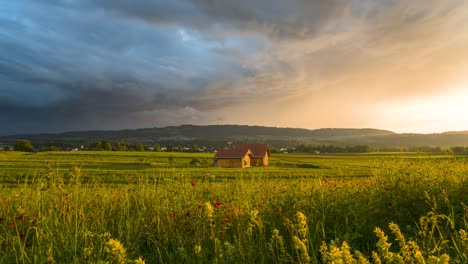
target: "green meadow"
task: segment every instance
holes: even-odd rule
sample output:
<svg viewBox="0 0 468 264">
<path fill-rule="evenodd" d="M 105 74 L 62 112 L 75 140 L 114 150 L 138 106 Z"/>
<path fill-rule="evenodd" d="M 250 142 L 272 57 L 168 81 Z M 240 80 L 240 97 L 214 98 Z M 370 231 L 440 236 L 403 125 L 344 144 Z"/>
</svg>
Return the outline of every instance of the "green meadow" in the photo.
<svg viewBox="0 0 468 264">
<path fill-rule="evenodd" d="M 380 153 L 339 155 L 273 154 L 268 167 L 255 167 L 243 169 L 216 168 L 211 166 L 213 154 L 199 153 L 125 152 L 46 152 L 36 153 L 0 152 L 0 263 L 468 263 L 468 166 L 466 156 L 432 155 L 421 153 Z"/>
</svg>

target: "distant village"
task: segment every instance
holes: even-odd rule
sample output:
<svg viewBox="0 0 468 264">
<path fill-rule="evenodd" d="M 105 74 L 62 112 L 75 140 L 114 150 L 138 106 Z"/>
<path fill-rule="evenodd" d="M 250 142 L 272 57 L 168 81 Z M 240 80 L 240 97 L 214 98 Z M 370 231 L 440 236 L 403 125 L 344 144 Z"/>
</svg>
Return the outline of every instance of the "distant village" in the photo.
<svg viewBox="0 0 468 264">
<path fill-rule="evenodd" d="M 216 153 L 221 149 L 227 149 L 234 148 L 237 144 L 230 141 L 226 141 L 225 144 L 217 146 L 206 146 L 194 144 L 155 144 L 147 145 L 140 143 L 131 143 L 121 140 L 117 142 L 104 141 L 98 141 L 88 144 L 71 145 L 60 146 L 49 144 L 45 146 L 34 146 L 29 140 L 12 140 L 9 142 L 0 142 L 0 151 L 11 151 L 15 150 L 33 152 L 56 151 L 139 151 L 162 152 L 176 152 L 199 153 Z M 289 147 L 275 148 L 270 146 L 269 151 L 275 153 L 289 153 L 296 152 L 297 148 L 295 147 Z"/>
</svg>

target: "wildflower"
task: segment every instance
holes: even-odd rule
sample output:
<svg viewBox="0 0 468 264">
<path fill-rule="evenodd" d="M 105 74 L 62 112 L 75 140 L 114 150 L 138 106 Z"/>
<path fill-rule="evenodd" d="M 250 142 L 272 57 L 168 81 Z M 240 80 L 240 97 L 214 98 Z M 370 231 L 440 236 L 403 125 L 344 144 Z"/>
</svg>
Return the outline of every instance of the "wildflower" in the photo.
<svg viewBox="0 0 468 264">
<path fill-rule="evenodd" d="M 284 240 L 282 236 L 280 234 L 278 229 L 274 229 L 271 236 L 270 243 L 268 244 L 270 251 L 275 255 L 279 254 L 278 255 L 279 258 L 284 260 L 284 259 L 286 256 L 286 249 L 284 245 Z"/>
<path fill-rule="evenodd" d="M 11 227 L 15 227 L 16 225 L 16 223 L 12 221 L 10 222 L 8 222 L 8 226 Z"/>
<path fill-rule="evenodd" d="M 223 204 L 220 202 L 215 202 L 214 206 L 216 207 L 214 208 L 217 208 L 221 206 Z"/>
<path fill-rule="evenodd" d="M 117 263 L 125 263 L 126 257 L 126 251 L 122 244 L 117 240 L 111 239 L 106 243 L 105 244 L 105 252 L 111 255 L 111 256 L 115 261 Z"/>
<path fill-rule="evenodd" d="M 296 222 L 295 227 L 300 237 L 305 243 L 308 232 L 307 219 L 305 215 L 301 212 L 299 210 L 296 214 Z"/>
<path fill-rule="evenodd" d="M 198 255 L 199 254 L 201 253 L 202 249 L 203 248 L 199 245 L 195 245 L 194 249 L 194 253 Z"/>
<path fill-rule="evenodd" d="M 198 209 L 202 210 L 204 207 L 203 205 L 198 205 Z"/>
<path fill-rule="evenodd" d="M 205 213 L 207 217 L 207 218 L 212 219 L 213 217 L 213 206 L 209 203 L 207 203 L 209 202 L 205 203 Z"/>
<path fill-rule="evenodd" d="M 462 241 L 466 241 L 468 240 L 468 236 L 466 231 L 462 229 L 460 230 L 459 231 L 460 240 Z"/>
<path fill-rule="evenodd" d="M 293 241 L 294 247 L 297 251 L 298 252 L 298 256 L 301 262 L 306 263 L 310 263 L 310 256 L 309 256 L 307 247 L 303 241 L 299 238 L 297 236 L 293 236 Z"/>
<path fill-rule="evenodd" d="M 249 215 L 249 226 L 250 228 L 257 227 L 261 229 L 263 225 L 262 226 L 262 222 L 258 215 L 259 211 L 255 209 L 251 211 Z"/>
<path fill-rule="evenodd" d="M 118 240 L 110 239 L 105 245 L 105 251 L 109 253 L 116 252 L 125 252 L 125 248 L 123 248 L 123 246 Z"/>
<path fill-rule="evenodd" d="M 17 219 L 20 221 L 24 220 L 24 215 L 19 215 Z"/>
<path fill-rule="evenodd" d="M 197 185 L 193 182 L 191 182 L 191 186 L 193 187 Z"/>
<path fill-rule="evenodd" d="M 4 221 L 4 217 L 0 217 L 0 222 Z"/>
<path fill-rule="evenodd" d="M 141 257 L 140 255 L 140 257 L 132 262 L 135 264 L 145 264 L 145 262 Z"/>
</svg>

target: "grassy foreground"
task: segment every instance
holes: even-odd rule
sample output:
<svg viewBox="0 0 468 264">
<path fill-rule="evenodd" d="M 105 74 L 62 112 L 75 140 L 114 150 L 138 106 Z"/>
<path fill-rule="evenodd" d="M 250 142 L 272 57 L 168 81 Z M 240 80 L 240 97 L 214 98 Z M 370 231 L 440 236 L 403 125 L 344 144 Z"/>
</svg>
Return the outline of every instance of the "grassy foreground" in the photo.
<svg viewBox="0 0 468 264">
<path fill-rule="evenodd" d="M 190 154 L 179 154 L 169 167 L 167 156 L 148 154 L 96 154 L 86 160 L 60 153 L 25 157 L 20 153 L 4 155 L 1 163 L 3 186 L 0 190 L 0 263 L 143 263 L 269 263 L 384 263 L 468 263 L 468 166 L 464 159 L 443 157 L 437 158 L 358 156 L 336 156 L 279 155 L 272 161 L 273 167 L 248 170 L 222 170 L 198 164 L 188 165 L 195 157 Z M 131 175 L 112 176 L 110 170 L 118 169 Z M 144 167 L 127 165 L 147 162 Z M 202 155 L 196 159 L 210 159 Z M 53 160 L 51 155 L 62 158 Z"/>
</svg>

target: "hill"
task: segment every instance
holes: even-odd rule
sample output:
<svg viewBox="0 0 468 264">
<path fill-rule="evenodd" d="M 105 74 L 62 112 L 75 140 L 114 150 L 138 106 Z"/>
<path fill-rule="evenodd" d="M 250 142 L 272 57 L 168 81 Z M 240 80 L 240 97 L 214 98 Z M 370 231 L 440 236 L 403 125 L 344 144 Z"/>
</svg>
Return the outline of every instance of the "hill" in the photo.
<svg viewBox="0 0 468 264">
<path fill-rule="evenodd" d="M 367 128 L 363 129 L 335 128 L 325 128 L 312 130 L 297 128 L 285 128 L 258 126 L 236 125 L 211 125 L 205 126 L 187 125 L 151 128 L 111 131 L 78 131 L 53 134 L 43 134 L 17 135 L 0 137 L 0 143 L 7 143 L 19 139 L 29 139 L 35 144 L 85 144 L 99 140 L 113 141 L 124 140 L 135 143 L 155 144 L 156 143 L 201 144 L 212 146 L 223 144 L 227 141 L 240 142 L 264 142 L 280 146 L 284 145 L 303 144 L 363 145 L 381 147 L 438 146 L 442 147 L 457 146 L 468 146 L 468 132 L 464 131 L 433 134 L 399 134 L 391 131 Z"/>
</svg>

